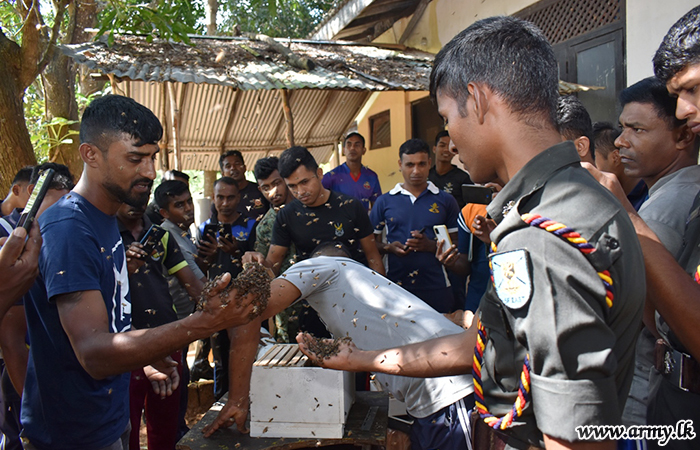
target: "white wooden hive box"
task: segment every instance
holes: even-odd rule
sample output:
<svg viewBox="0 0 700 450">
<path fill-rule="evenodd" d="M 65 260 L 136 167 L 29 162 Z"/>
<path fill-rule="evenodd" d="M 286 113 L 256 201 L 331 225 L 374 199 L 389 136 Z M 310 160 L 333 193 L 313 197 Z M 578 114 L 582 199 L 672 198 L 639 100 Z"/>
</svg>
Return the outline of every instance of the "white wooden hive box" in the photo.
<svg viewBox="0 0 700 450">
<path fill-rule="evenodd" d="M 309 361 L 296 344 L 276 344 L 261 358 L 255 362 L 252 371 L 250 395 L 251 404 L 250 409 L 251 418 L 250 433 L 251 437 L 282 438 L 317 438 L 338 439 L 343 437 L 345 422 L 354 399 L 354 373 L 332 370 L 311 366 Z"/>
</svg>

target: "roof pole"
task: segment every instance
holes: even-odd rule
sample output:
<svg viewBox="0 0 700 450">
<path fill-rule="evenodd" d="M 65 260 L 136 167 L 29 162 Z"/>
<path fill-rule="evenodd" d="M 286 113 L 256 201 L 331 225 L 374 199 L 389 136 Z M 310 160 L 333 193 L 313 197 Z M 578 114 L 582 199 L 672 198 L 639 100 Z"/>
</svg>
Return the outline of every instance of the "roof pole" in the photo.
<svg viewBox="0 0 700 450">
<path fill-rule="evenodd" d="M 179 122 L 179 113 L 180 113 L 176 99 L 174 87 L 174 83 L 170 82 L 166 82 L 168 89 L 169 99 L 172 121 L 172 132 L 174 153 L 174 170 L 181 170 L 181 153 L 180 149 Z"/>
<path fill-rule="evenodd" d="M 285 135 L 287 143 L 288 148 L 293 147 L 294 145 L 294 131 L 293 118 L 289 102 L 289 93 L 287 89 L 282 89 L 278 92 L 280 92 L 282 103 L 286 127 Z"/>
</svg>

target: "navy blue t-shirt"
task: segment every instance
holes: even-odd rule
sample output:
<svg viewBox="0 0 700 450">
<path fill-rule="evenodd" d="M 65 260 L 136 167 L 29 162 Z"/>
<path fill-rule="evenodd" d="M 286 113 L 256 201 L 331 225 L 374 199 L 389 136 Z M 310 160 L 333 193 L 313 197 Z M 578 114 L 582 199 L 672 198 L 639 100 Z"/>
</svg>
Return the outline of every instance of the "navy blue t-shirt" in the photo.
<svg viewBox="0 0 700 450">
<path fill-rule="evenodd" d="M 23 398 L 21 419 L 25 435 L 35 447 L 42 449 L 90 449 L 106 447 L 118 440 L 129 422 L 129 373 L 98 380 L 91 377 L 79 363 L 61 323 L 55 301 L 56 296 L 77 291 L 100 290 L 104 299 L 110 332 L 115 333 L 129 330 L 131 325 L 131 306 L 124 248 L 115 217 L 105 214 L 79 195 L 71 192 L 45 211 L 39 219 L 43 240 L 39 262 L 40 274 L 25 300 L 25 310 L 31 344 Z"/>
</svg>

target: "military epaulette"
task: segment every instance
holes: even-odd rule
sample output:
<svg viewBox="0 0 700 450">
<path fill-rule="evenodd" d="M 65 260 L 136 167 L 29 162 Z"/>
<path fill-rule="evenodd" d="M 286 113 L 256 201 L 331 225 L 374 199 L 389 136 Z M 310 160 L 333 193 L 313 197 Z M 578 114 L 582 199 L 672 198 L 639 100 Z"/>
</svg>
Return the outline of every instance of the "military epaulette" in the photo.
<svg viewBox="0 0 700 450">
<path fill-rule="evenodd" d="M 477 341 L 474 353 L 472 374 L 474 383 L 475 399 L 475 406 L 481 417 L 487 425 L 495 429 L 505 429 L 513 424 L 514 419 L 521 416 L 523 411 L 530 399 L 530 356 L 528 352 L 524 360 L 516 399 L 510 411 L 503 416 L 499 418 L 489 412 L 484 400 L 481 376 L 482 361 L 487 339 L 486 331 L 479 319 L 477 324 L 478 330 Z M 584 254 L 590 254 L 595 252 L 596 248 L 589 243 L 579 233 L 565 225 L 535 214 L 528 214 L 521 215 L 521 220 L 531 226 L 545 230 L 565 240 Z M 605 300 L 608 307 L 612 308 L 614 299 L 613 282 L 609 270 L 596 271 L 604 285 L 606 294 Z M 491 246 L 493 253 L 497 252 L 497 245 L 492 242 Z M 700 265 L 695 277 L 696 281 L 700 280 Z M 491 266 L 491 280 L 494 284 L 493 268 Z M 521 302 L 516 302 L 517 307 Z"/>
</svg>

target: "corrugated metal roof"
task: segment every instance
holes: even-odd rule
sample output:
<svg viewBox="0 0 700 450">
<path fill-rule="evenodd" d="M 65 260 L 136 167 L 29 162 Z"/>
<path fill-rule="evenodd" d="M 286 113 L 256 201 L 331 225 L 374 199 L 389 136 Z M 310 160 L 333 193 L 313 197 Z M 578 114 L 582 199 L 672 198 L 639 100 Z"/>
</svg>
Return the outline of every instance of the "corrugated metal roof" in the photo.
<svg viewBox="0 0 700 450">
<path fill-rule="evenodd" d="M 272 50 L 264 42 L 243 38 L 213 38 L 191 37 L 192 45 L 156 40 L 150 43 L 142 36 L 117 36 L 111 48 L 103 41 L 61 46 L 62 50 L 77 62 L 118 77 L 146 81 L 175 81 L 183 83 L 207 83 L 233 87 L 243 90 L 274 89 L 304 89 L 426 90 L 433 55 L 412 50 L 404 52 L 376 47 L 339 42 L 317 42 L 305 40 L 278 40 L 298 56 L 312 59 L 318 65 L 311 71 L 300 70 L 287 64 L 283 56 Z"/>
<path fill-rule="evenodd" d="M 179 111 L 179 140 L 181 170 L 218 170 L 218 155 L 227 150 L 241 150 L 249 170 L 259 158 L 278 154 L 287 147 L 286 132 L 280 89 L 287 89 L 294 125 L 294 144 L 307 147 L 321 164 L 330 160 L 334 147 L 342 137 L 372 92 L 379 90 L 426 90 L 433 55 L 416 52 L 405 53 L 368 46 L 304 41 L 284 41 L 296 55 L 312 58 L 318 66 L 310 72 L 290 67 L 279 54 L 267 49 L 266 44 L 242 38 L 215 39 L 191 38 L 195 46 L 159 41 L 149 43 L 142 37 L 122 36 L 116 38 L 114 47 L 108 48 L 104 41 L 62 47 L 63 51 L 79 63 L 84 64 L 96 72 L 117 77 L 114 92 L 129 96 L 152 110 L 163 123 L 165 133 L 161 146 L 169 156 L 170 167 L 174 168 L 174 139 L 171 100 L 167 83 L 173 83 L 176 107 Z"/>
</svg>

